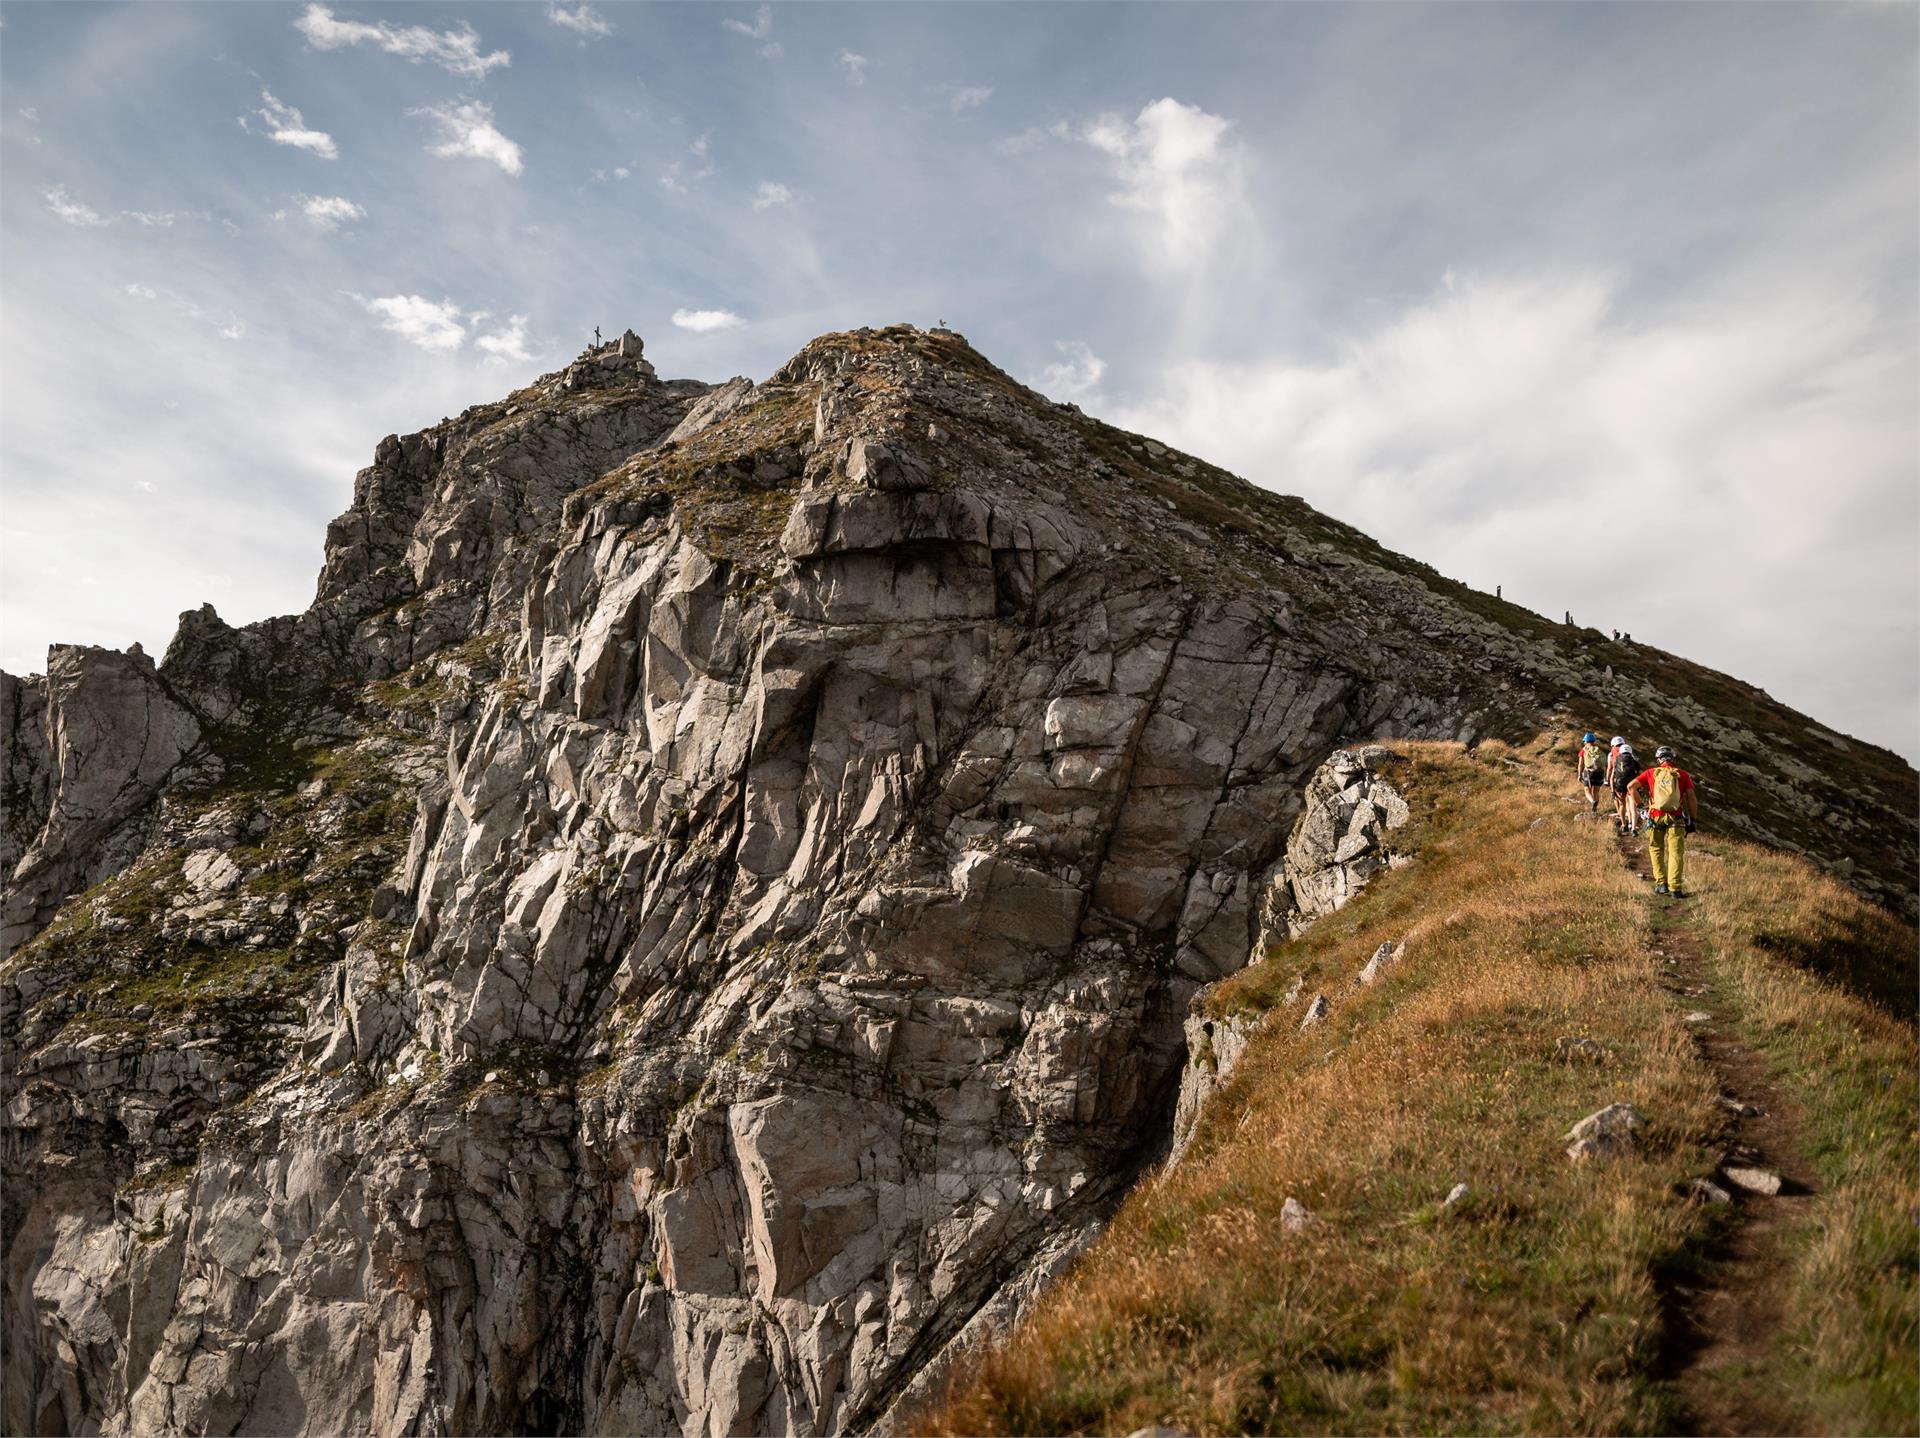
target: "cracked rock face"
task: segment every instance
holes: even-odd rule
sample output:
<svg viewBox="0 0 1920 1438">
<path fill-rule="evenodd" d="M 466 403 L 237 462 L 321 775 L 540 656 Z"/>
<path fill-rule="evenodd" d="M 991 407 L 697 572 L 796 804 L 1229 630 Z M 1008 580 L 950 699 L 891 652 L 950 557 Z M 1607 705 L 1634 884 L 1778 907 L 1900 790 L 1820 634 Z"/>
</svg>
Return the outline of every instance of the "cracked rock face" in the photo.
<svg viewBox="0 0 1920 1438">
<path fill-rule="evenodd" d="M 661 383 L 628 336 L 500 402 L 380 446 L 330 535 L 317 599 L 305 614 L 233 629 L 207 609 L 187 616 L 164 664 L 59 650 L 48 675 L 3 685 L 13 955 L 0 970 L 6 1092 L 6 1425 L 22 1431 L 822 1433 L 870 1428 L 936 1381 L 960 1344 L 1017 1313 L 1074 1254 L 1170 1133 L 1194 993 L 1350 896 L 1387 857 L 1403 817 L 1389 755 L 1346 740 L 1529 732 L 1584 670 L 1556 647 L 1513 634 L 1317 515 L 1024 391 L 953 336 L 900 329 L 824 337 L 763 383 Z"/>
</svg>

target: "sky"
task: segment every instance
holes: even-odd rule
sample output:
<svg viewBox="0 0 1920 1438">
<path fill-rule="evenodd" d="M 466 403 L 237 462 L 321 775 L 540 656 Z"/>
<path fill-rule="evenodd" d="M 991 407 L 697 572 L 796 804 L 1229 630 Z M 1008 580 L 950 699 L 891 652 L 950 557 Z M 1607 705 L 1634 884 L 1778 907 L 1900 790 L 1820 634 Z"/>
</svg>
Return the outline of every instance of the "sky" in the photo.
<svg viewBox="0 0 1920 1438">
<path fill-rule="evenodd" d="M 664 377 L 764 377 L 818 333 L 863 325 L 947 323 L 1025 383 L 1307 501 L 1457 579 L 1732 672 L 1833 727 L 1920 758 L 1920 15 L 1914 4 L 1078 5 L 132 4 L 0 2 L 0 668 L 39 671 L 52 641 L 164 649 L 180 612 L 209 601 L 233 624 L 301 609 L 311 600 L 324 531 L 377 442 L 498 396 L 630 325 Z"/>
</svg>

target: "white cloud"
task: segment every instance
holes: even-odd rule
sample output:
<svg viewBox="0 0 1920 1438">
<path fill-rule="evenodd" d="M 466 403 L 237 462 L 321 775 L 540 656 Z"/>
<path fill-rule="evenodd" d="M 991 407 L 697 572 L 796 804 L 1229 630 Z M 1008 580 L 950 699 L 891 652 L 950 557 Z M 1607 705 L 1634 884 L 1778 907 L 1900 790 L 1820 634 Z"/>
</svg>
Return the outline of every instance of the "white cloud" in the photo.
<svg viewBox="0 0 1920 1438">
<path fill-rule="evenodd" d="M 163 290 L 141 283 L 128 283 L 123 286 L 123 292 L 129 296 L 148 302 L 163 303 L 177 315 L 214 329 L 225 339 L 238 340 L 244 337 L 245 326 L 230 313 L 224 316 L 217 315 L 196 302 L 170 290 Z"/>
<path fill-rule="evenodd" d="M 996 146 L 1000 153 L 1011 156 L 1027 153 L 1054 141 L 1064 141 L 1072 138 L 1074 129 L 1063 119 L 1045 127 L 1035 126 L 1000 140 Z"/>
<path fill-rule="evenodd" d="M 957 115 L 967 110 L 981 107 L 991 98 L 994 92 L 992 87 L 975 85 L 958 87 L 952 90 L 949 97 L 950 110 Z"/>
<path fill-rule="evenodd" d="M 490 161 L 509 175 L 518 176 L 524 169 L 521 148 L 494 127 L 491 107 L 483 102 L 465 101 L 412 110 L 408 114 L 432 120 L 438 130 L 441 143 L 430 148 L 433 154 L 445 157 L 470 157 Z"/>
<path fill-rule="evenodd" d="M 364 308 L 381 320 L 382 328 L 431 353 L 450 353 L 460 348 L 467 335 L 460 308 L 450 302 L 434 302 L 417 295 L 398 295 L 361 301 Z"/>
<path fill-rule="evenodd" d="M 731 18 L 722 21 L 723 26 L 729 30 L 752 39 L 762 41 L 757 52 L 762 58 L 773 59 L 779 58 L 785 53 L 780 41 L 770 39 L 773 27 L 772 6 L 763 3 L 755 11 L 754 20 L 750 23 Z"/>
<path fill-rule="evenodd" d="M 548 0 L 545 13 L 549 22 L 575 32 L 587 38 L 603 38 L 612 34 L 612 25 L 590 5 L 581 2 L 571 8 L 554 0 Z"/>
<path fill-rule="evenodd" d="M 1084 341 L 1057 341 L 1054 348 L 1067 357 L 1062 361 L 1049 365 L 1043 371 L 1037 388 L 1050 397 L 1078 402 L 1097 397 L 1107 365 Z"/>
<path fill-rule="evenodd" d="M 730 311 L 717 309 L 699 310 L 683 309 L 675 310 L 670 321 L 677 327 L 698 333 L 705 333 L 735 328 L 745 325 L 745 319 Z"/>
<path fill-rule="evenodd" d="M 154 228 L 170 228 L 179 217 L 175 212 L 121 211 L 123 216 L 145 227 Z"/>
<path fill-rule="evenodd" d="M 783 183 L 763 180 L 759 185 L 751 202 L 752 209 L 758 211 L 791 206 L 796 198 L 790 187 Z"/>
<path fill-rule="evenodd" d="M 1111 160 L 1121 188 L 1108 196 L 1113 204 L 1144 216 L 1143 240 L 1151 265 L 1164 271 L 1187 272 L 1198 270 L 1232 226 L 1253 223 L 1245 195 L 1242 154 L 1227 138 L 1232 122 L 1167 97 L 1146 105 L 1133 121 L 1105 114 L 1081 130 L 1078 137 Z"/>
<path fill-rule="evenodd" d="M 306 150 L 327 159 L 337 159 L 337 149 L 331 136 L 325 132 L 309 128 L 299 110 L 278 100 L 269 89 L 263 87 L 261 93 L 263 107 L 252 113 L 265 123 L 267 137 L 275 143 Z M 240 127 L 252 131 L 248 116 L 243 115 L 239 118 Z"/>
<path fill-rule="evenodd" d="M 1628 312 L 1620 275 L 1457 278 L 1322 361 L 1177 362 L 1164 368 L 1158 395 L 1112 416 L 1125 427 L 1158 436 L 1355 523 L 1384 543 L 1557 619 L 1564 612 L 1739 672 L 1812 713 L 1874 720 L 1883 735 L 1911 725 L 1919 603 L 1911 551 L 1920 516 L 1913 431 L 1914 355 L 1878 335 L 1875 307 L 1863 298 L 1786 285 L 1766 292 L 1742 286 L 1664 316 Z M 1863 675 L 1853 693 L 1833 694 L 1824 682 L 1834 672 Z M 1673 534 L 1671 560 L 1656 557 L 1655 532 Z"/>
<path fill-rule="evenodd" d="M 864 85 L 866 69 L 869 63 L 868 58 L 844 48 L 838 58 L 840 65 L 845 69 L 847 82 L 854 87 Z"/>
<path fill-rule="evenodd" d="M 342 223 L 364 219 L 367 213 L 363 207 L 342 197 L 298 195 L 294 198 L 304 218 L 315 227 L 328 230 L 337 229 Z"/>
<path fill-rule="evenodd" d="M 660 183 L 672 193 L 686 194 L 692 184 L 711 177 L 716 171 L 709 154 L 710 145 L 709 136 L 703 135 L 690 143 L 688 156 L 674 160 L 660 178 Z"/>
<path fill-rule="evenodd" d="M 771 4 L 762 4 L 756 9 L 754 20 L 750 23 L 733 18 L 729 18 L 722 21 L 724 28 L 752 39 L 763 40 L 771 35 L 773 23 Z"/>
<path fill-rule="evenodd" d="M 333 50 L 365 43 L 414 63 L 433 63 L 458 76 L 479 79 L 495 68 L 510 65 L 510 53 L 503 50 L 481 55 L 479 36 L 464 22 L 459 29 L 437 32 L 423 26 L 398 27 L 387 22 L 371 23 L 336 19 L 329 7 L 312 3 L 293 23 L 315 49 Z"/>
<path fill-rule="evenodd" d="M 530 362 L 534 357 L 526 345 L 527 315 L 512 315 L 505 329 L 475 337 L 475 346 L 493 359 L 522 363 Z"/>
<path fill-rule="evenodd" d="M 110 220 L 88 206 L 72 198 L 63 185 L 56 185 L 42 193 L 50 211 L 57 217 L 68 224 L 84 227 L 100 227 L 109 224 Z"/>
<path fill-rule="evenodd" d="M 20 107 L 17 112 L 21 118 L 30 122 L 38 122 L 38 116 L 37 107 Z"/>
</svg>

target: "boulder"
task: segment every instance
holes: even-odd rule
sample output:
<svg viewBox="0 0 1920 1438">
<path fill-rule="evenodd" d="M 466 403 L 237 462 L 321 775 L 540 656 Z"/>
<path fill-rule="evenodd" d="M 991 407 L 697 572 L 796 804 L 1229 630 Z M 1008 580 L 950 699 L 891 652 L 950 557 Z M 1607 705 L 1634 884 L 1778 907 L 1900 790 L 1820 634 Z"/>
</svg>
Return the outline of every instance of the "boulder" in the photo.
<svg viewBox="0 0 1920 1438">
<path fill-rule="evenodd" d="M 1644 1121 L 1636 1107 L 1625 1103 L 1615 1103 L 1595 1112 L 1578 1122 L 1563 1138 L 1568 1158 L 1576 1162 L 1616 1155 L 1634 1147 L 1636 1133 Z"/>
</svg>

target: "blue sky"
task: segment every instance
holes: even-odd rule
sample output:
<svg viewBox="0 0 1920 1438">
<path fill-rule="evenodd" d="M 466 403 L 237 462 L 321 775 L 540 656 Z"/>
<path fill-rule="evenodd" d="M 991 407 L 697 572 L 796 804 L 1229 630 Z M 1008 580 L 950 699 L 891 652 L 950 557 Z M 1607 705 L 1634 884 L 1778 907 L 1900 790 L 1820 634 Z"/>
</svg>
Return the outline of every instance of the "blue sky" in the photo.
<svg viewBox="0 0 1920 1438">
<path fill-rule="evenodd" d="M 818 332 L 863 324 L 947 322 L 1028 383 L 1306 499 L 1462 580 L 1658 644 L 1742 676 L 1827 722 L 1916 756 L 1920 685 L 1920 9 L 1910 5 L 682 5 L 0 5 L 0 665 L 38 670 L 51 640 L 164 647 L 178 611 L 209 600 L 234 623 L 306 605 L 325 528 L 381 434 L 421 427 L 565 362 L 592 332 L 633 326 L 664 375 L 763 377 Z"/>
</svg>

